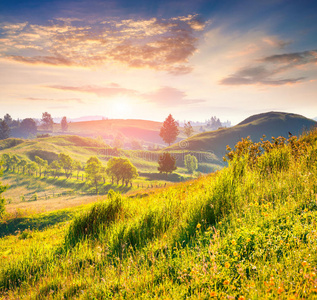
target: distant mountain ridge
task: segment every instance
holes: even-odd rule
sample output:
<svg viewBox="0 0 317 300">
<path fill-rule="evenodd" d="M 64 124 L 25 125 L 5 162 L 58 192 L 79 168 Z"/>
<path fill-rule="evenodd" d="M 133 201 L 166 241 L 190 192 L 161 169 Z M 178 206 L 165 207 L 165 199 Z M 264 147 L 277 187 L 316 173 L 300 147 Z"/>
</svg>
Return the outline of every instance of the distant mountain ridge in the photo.
<svg viewBox="0 0 317 300">
<path fill-rule="evenodd" d="M 215 131 L 211 131 L 198 134 L 179 143 L 173 145 L 167 148 L 169 150 L 181 150 L 204 151 L 208 151 L 214 153 L 219 159 L 226 154 L 226 146 L 234 147 L 235 144 L 243 138 L 250 136 L 251 139 L 256 142 L 265 135 L 269 139 L 280 136 L 288 137 L 290 132 L 293 135 L 300 135 L 304 130 L 308 130 L 313 127 L 317 126 L 317 122 L 313 120 L 297 114 L 286 113 L 282 112 L 268 112 L 251 116 L 233 127 L 227 128 L 222 128 Z"/>
</svg>

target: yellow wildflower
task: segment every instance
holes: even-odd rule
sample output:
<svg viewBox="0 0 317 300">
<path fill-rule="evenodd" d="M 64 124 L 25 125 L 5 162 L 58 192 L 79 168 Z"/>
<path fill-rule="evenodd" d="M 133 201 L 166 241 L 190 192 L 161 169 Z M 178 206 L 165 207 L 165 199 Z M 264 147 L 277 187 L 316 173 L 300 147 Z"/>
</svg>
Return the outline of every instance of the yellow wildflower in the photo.
<svg viewBox="0 0 317 300">
<path fill-rule="evenodd" d="M 279 286 L 277 290 L 277 293 L 280 294 L 284 292 L 284 288 L 281 286 Z"/>
<path fill-rule="evenodd" d="M 211 291 L 210 293 L 210 297 L 217 297 L 217 293 L 215 291 Z"/>
</svg>

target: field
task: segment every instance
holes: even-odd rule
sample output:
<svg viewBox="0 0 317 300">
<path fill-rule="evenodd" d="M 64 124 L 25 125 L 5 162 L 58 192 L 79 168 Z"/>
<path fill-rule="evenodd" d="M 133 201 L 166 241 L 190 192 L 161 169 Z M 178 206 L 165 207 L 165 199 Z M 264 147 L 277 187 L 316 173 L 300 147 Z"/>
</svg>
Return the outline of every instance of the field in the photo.
<svg viewBox="0 0 317 300">
<path fill-rule="evenodd" d="M 178 183 L 165 188 L 123 196 L 113 191 L 109 192 L 108 197 L 102 197 L 95 203 L 37 214 L 4 218 L 0 225 L 2 236 L 0 240 L 0 294 L 3 299 L 212 299 L 317 299 L 317 227 L 317 130 L 304 134 L 300 139 L 293 137 L 287 140 L 278 138 L 271 142 L 253 143 L 247 139 L 242 140 L 227 156 L 228 166 L 217 172 L 194 180 Z"/>
</svg>

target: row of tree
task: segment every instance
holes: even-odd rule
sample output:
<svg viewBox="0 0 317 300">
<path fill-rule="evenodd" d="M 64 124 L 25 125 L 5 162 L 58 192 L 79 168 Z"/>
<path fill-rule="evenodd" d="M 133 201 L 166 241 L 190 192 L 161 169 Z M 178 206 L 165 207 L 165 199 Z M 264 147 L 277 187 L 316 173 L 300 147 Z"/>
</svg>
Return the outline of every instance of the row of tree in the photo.
<svg viewBox="0 0 317 300">
<path fill-rule="evenodd" d="M 0 140 L 8 138 L 12 136 L 17 137 L 22 137 L 26 138 L 33 135 L 34 137 L 37 133 L 38 127 L 40 124 L 44 130 L 52 130 L 54 123 L 52 116 L 47 111 L 42 114 L 42 118 L 39 123 L 34 119 L 30 118 L 26 118 L 21 121 L 19 120 L 13 120 L 11 116 L 7 113 L 0 121 Z M 68 125 L 67 118 L 64 116 L 61 121 L 61 131 L 68 131 Z"/>
<path fill-rule="evenodd" d="M 58 159 L 53 161 L 49 164 L 47 160 L 43 159 L 36 155 L 34 161 L 31 161 L 23 159 L 19 159 L 17 155 L 11 155 L 6 153 L 1 156 L 0 167 L 5 169 L 5 171 L 11 171 L 25 174 L 26 172 L 30 175 L 42 176 L 53 176 L 54 178 L 64 176 L 68 179 L 73 176 L 73 173 L 76 172 L 77 180 L 79 179 L 79 175 L 81 171 L 85 171 L 86 179 L 89 184 L 95 187 L 97 194 L 98 190 L 98 186 L 103 180 L 104 184 L 107 175 L 111 180 L 112 184 L 116 183 L 118 185 L 120 181 L 122 185 L 126 185 L 130 184 L 132 180 L 138 177 L 138 173 L 136 169 L 127 158 L 112 158 L 108 161 L 107 166 L 103 166 L 100 160 L 96 157 L 89 158 L 84 168 L 80 161 L 78 161 L 71 158 L 68 154 L 62 153 L 58 154 Z M 83 179 L 83 173 L 82 175 L 82 181 Z"/>
</svg>

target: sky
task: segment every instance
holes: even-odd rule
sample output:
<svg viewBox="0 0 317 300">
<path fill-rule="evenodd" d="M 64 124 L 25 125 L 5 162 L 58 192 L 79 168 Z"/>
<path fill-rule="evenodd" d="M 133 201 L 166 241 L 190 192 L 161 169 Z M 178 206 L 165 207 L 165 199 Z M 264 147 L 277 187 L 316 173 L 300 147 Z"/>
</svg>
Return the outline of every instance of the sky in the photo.
<svg viewBox="0 0 317 300">
<path fill-rule="evenodd" d="M 43 112 L 48 112 L 54 117 L 73 118 L 98 115 L 110 118 L 139 119 L 162 121 L 171 113 L 176 120 L 203 121 L 217 115 L 222 121 L 230 120 L 234 125 L 253 114 L 274 111 L 297 113 L 312 119 L 317 116 L 317 1 L 313 0 L 194 0 L 160 0 L 156 1 L 142 0 L 90 0 L 12 0 L 8 1 L 0 0 L 0 117 L 8 112 L 15 120 L 30 117 L 41 118 Z"/>
</svg>

